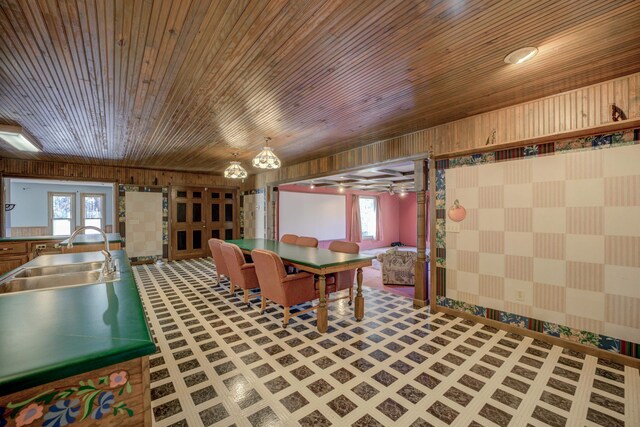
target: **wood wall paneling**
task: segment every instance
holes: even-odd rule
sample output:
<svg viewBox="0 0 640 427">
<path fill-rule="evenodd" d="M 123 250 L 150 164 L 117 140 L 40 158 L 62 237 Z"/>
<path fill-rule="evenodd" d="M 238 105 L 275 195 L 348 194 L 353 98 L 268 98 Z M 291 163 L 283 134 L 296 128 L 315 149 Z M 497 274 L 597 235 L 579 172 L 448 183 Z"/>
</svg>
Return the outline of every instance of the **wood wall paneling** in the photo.
<svg viewBox="0 0 640 427">
<path fill-rule="evenodd" d="M 408 158 L 441 157 L 491 149 L 498 145 L 505 146 L 539 142 L 601 132 L 605 133 L 619 129 L 637 127 L 640 120 L 640 72 L 590 86 L 474 116 L 387 140 L 381 141 L 328 156 L 285 166 L 278 170 L 260 173 L 245 187 L 262 188 L 268 184 L 290 182 L 302 179 L 329 175 L 367 167 L 371 165 Z M 612 103 L 624 107 L 628 120 L 620 122 L 613 122 L 610 111 Z M 497 129 L 495 143 L 490 146 L 485 145 L 493 129 Z"/>
<path fill-rule="evenodd" d="M 229 188 L 238 188 L 242 184 L 237 180 L 227 179 L 219 175 L 166 170 L 96 165 L 61 162 L 55 162 L 8 158 L 1 158 L 0 163 L 0 172 L 6 177 L 25 177 L 49 179 L 74 180 L 86 180 L 110 182 L 117 182 L 123 184 L 168 186 L 173 185 L 180 185 L 213 186 Z"/>
</svg>

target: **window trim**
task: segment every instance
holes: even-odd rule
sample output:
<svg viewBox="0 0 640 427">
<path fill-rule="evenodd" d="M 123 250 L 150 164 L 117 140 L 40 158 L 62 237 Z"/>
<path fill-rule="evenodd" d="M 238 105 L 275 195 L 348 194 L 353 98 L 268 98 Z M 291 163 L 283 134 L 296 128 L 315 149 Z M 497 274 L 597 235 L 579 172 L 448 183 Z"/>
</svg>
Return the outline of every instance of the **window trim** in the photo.
<svg viewBox="0 0 640 427">
<path fill-rule="evenodd" d="M 369 199 L 373 200 L 375 209 L 376 217 L 374 221 L 375 227 L 375 236 L 364 235 L 364 230 L 362 226 L 362 218 L 363 218 L 361 206 L 359 206 L 360 210 L 361 234 L 361 240 L 368 240 L 373 241 L 377 240 L 378 235 L 379 231 L 378 228 L 377 221 L 378 199 L 374 196 L 359 196 L 358 203 L 362 200 Z"/>
<path fill-rule="evenodd" d="M 49 191 L 48 194 L 48 211 L 49 233 L 54 236 L 53 229 L 53 222 L 55 218 L 53 218 L 53 197 L 58 196 L 69 196 L 71 199 L 71 217 L 69 218 L 70 224 L 70 230 L 72 234 L 76 227 L 76 193 L 72 192 L 53 192 Z M 65 218 L 58 218 L 61 219 L 67 219 Z"/>
<path fill-rule="evenodd" d="M 99 197 L 102 199 L 101 208 L 101 217 L 100 219 L 101 223 L 99 228 L 104 231 L 106 222 L 105 216 L 106 214 L 106 194 L 102 193 L 80 193 L 81 213 L 81 225 L 85 226 L 86 217 L 85 213 L 86 213 L 85 199 L 88 197 Z"/>
</svg>

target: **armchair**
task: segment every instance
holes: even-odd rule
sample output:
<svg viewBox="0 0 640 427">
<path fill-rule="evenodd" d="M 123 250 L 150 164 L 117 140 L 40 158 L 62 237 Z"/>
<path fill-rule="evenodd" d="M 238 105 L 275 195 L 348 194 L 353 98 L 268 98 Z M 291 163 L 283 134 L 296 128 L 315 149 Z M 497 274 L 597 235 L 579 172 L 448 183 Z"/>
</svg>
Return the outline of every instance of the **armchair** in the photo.
<svg viewBox="0 0 640 427">
<path fill-rule="evenodd" d="M 382 283 L 386 285 L 408 285 L 415 286 L 415 267 L 417 260 L 417 253 L 410 251 L 400 251 L 396 248 L 392 248 L 385 253 L 379 254 L 376 257 L 381 263 Z"/>
<path fill-rule="evenodd" d="M 296 244 L 296 239 L 297 241 L 298 236 L 293 234 L 285 234 L 281 237 L 280 241 L 283 243 L 292 244 Z"/>
<path fill-rule="evenodd" d="M 327 276 L 326 280 L 327 288 L 327 293 L 337 292 L 345 289 L 349 289 L 349 305 L 351 305 L 353 301 L 353 287 L 355 276 L 355 269 L 352 270 L 337 272 Z M 359 253 L 360 248 L 357 243 L 340 241 L 334 241 L 329 245 L 329 250 L 336 252 L 355 254 Z M 341 299 L 347 297 L 337 298 L 336 300 Z"/>
<path fill-rule="evenodd" d="M 287 326 L 290 316 L 290 307 L 299 304 L 318 298 L 318 293 L 314 287 L 314 278 L 313 274 L 303 272 L 294 274 L 287 274 L 282 260 L 276 253 L 266 250 L 254 249 L 251 254 L 255 264 L 256 273 L 260 284 L 262 301 L 261 308 L 261 313 L 266 309 L 267 299 L 272 301 L 284 307 L 284 312 L 283 327 Z M 317 309 L 317 305 L 310 308 L 299 312 L 296 314 L 298 315 Z"/>
<path fill-rule="evenodd" d="M 254 264 L 245 262 L 245 258 L 240 248 L 236 245 L 226 243 L 222 243 L 220 246 L 221 251 L 232 282 L 244 290 L 244 300 L 245 304 L 249 304 L 249 290 L 258 288 L 260 287 L 256 273 Z"/>
<path fill-rule="evenodd" d="M 299 246 L 309 247 L 313 247 L 317 248 L 319 243 L 317 239 L 313 237 L 309 237 L 301 236 L 297 238 L 295 244 Z"/>
<path fill-rule="evenodd" d="M 220 246 L 225 242 L 219 239 L 212 238 L 208 240 L 208 243 L 216 269 L 218 277 L 218 281 L 219 283 L 222 276 L 229 278 L 229 272 L 224 259 Z M 230 279 L 230 291 L 232 295 L 235 290 L 233 282 Z"/>
</svg>

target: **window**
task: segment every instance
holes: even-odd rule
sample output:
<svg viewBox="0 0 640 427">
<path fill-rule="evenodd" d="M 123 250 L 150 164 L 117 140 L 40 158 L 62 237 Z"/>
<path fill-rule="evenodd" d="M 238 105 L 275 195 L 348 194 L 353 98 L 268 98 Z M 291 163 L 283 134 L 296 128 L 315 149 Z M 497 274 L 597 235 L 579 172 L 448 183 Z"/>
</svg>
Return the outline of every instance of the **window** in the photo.
<svg viewBox="0 0 640 427">
<path fill-rule="evenodd" d="M 365 240 L 375 240 L 377 235 L 377 199 L 374 197 L 364 197 L 360 196 L 359 201 L 361 224 L 362 238 Z"/>
<path fill-rule="evenodd" d="M 68 236 L 75 228 L 75 207 L 74 203 L 75 197 L 75 193 L 57 193 L 49 192 L 49 217 L 50 215 L 49 225 L 50 231 L 52 235 Z"/>
<path fill-rule="evenodd" d="M 103 230 L 104 229 L 105 209 L 105 198 L 104 194 L 89 194 L 83 193 L 81 195 L 82 217 L 82 226 L 93 226 Z M 85 230 L 85 234 L 98 234 L 98 232 L 94 230 Z"/>
</svg>

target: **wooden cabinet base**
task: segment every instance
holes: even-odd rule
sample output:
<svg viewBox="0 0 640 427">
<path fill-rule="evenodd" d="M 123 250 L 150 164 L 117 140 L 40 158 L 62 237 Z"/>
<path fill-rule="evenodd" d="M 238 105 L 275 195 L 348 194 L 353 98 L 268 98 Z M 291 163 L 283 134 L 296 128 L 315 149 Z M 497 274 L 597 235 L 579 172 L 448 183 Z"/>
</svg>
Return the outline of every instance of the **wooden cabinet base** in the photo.
<svg viewBox="0 0 640 427">
<path fill-rule="evenodd" d="M 11 427 L 22 425 L 40 426 L 44 424 L 52 426 L 71 424 L 79 426 L 151 426 L 151 415 L 149 365 L 148 357 L 143 357 L 31 388 L 0 397 L 0 425 Z"/>
</svg>

